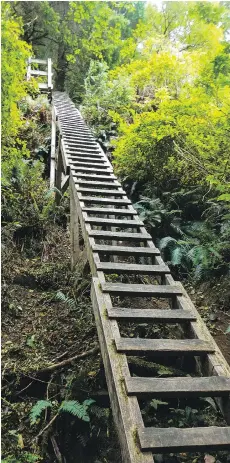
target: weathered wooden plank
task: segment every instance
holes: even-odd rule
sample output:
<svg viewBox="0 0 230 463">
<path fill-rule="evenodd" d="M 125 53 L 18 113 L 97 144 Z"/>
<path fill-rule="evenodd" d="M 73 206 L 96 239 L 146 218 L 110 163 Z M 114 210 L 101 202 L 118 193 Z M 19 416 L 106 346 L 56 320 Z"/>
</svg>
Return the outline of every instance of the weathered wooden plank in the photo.
<svg viewBox="0 0 230 463">
<path fill-rule="evenodd" d="M 69 166 L 68 155 L 67 155 L 65 146 L 62 138 L 61 137 L 60 146 L 60 147 L 62 155 L 62 160 L 63 164 L 64 172 L 66 175 L 69 175 L 69 171 L 70 167 Z"/>
<path fill-rule="evenodd" d="M 189 321 L 193 321 L 197 319 L 194 314 L 188 311 L 175 309 L 163 309 L 165 310 L 159 309 L 145 309 L 125 308 L 121 308 L 117 307 L 108 310 L 108 314 L 109 318 L 112 318 L 124 320 L 132 322 L 133 321 L 139 321 L 144 322 L 142 321 L 154 322 L 167 323 L 165 324 L 172 323 L 181 323 Z"/>
<path fill-rule="evenodd" d="M 149 256 L 160 255 L 160 251 L 156 248 L 138 247 L 116 246 L 104 245 L 94 244 L 92 247 L 93 251 L 109 255 L 113 255 L 113 254 L 117 255 L 144 256 Z"/>
<path fill-rule="evenodd" d="M 93 278 L 91 293 L 92 302 L 96 323 L 98 335 L 103 361 L 105 368 L 106 379 L 112 407 L 115 424 L 117 429 L 121 446 L 123 463 L 153 463 L 153 458 L 151 452 L 141 452 L 136 443 L 136 435 L 135 431 L 138 426 L 142 428 L 143 422 L 136 397 L 132 396 L 128 397 L 125 393 L 125 389 L 122 381 L 128 370 L 128 365 L 125 356 L 117 354 L 114 350 L 113 341 L 114 336 L 113 327 L 110 320 L 104 316 L 105 306 L 105 300 L 99 286 L 99 279 Z"/>
<path fill-rule="evenodd" d="M 105 166 L 104 162 L 106 161 L 95 160 L 97 161 L 91 162 L 85 161 L 84 159 L 80 161 L 76 160 L 74 159 L 76 158 L 72 158 L 71 160 L 71 164 L 74 168 L 77 167 L 86 166 L 86 167 L 91 165 L 92 163 L 93 165 L 94 166 L 98 168 L 99 166 L 101 170 L 102 169 L 109 167 L 107 164 Z M 91 189 L 90 191 L 95 191 Z"/>
<path fill-rule="evenodd" d="M 119 190 L 98 189 L 94 188 L 86 188 L 79 186 L 81 187 L 77 187 L 77 191 L 84 193 L 91 193 L 96 195 L 96 194 L 100 195 L 123 196 L 125 195 L 125 191 L 123 190 L 119 191 Z"/>
<path fill-rule="evenodd" d="M 160 356 L 179 355 L 192 355 L 197 356 L 202 355 L 213 352 L 213 346 L 209 343 L 205 341 L 198 339 L 186 339 L 182 340 L 168 339 L 155 339 L 133 338 L 124 338 L 115 339 L 115 344 L 118 352 L 122 353 L 126 353 L 127 355 L 142 354 L 144 355 L 150 353 L 154 355 Z"/>
<path fill-rule="evenodd" d="M 84 146 L 77 146 L 76 143 L 71 143 L 68 141 L 67 143 L 66 141 L 69 150 L 76 150 L 74 151 L 79 152 L 87 154 L 93 153 L 97 154 L 101 154 L 100 150 L 96 147 L 88 147 L 88 148 Z"/>
<path fill-rule="evenodd" d="M 82 179 L 84 180 L 77 180 L 77 184 L 78 183 L 81 185 L 97 186 L 104 186 L 114 188 L 114 186 L 119 187 L 121 187 L 121 184 L 119 182 L 115 183 L 111 181 L 110 182 L 102 181 L 92 181 L 86 180 Z"/>
<path fill-rule="evenodd" d="M 75 155 L 79 157 L 84 160 L 84 159 L 86 156 L 86 154 L 81 152 L 80 149 L 78 151 L 70 150 L 69 150 L 67 146 L 66 150 L 69 156 L 75 158 Z M 102 158 L 102 155 L 99 153 L 97 154 L 93 152 L 91 153 L 90 154 L 90 159 L 94 160 Z M 104 158 L 106 162 L 106 158 Z M 89 155 L 88 153 L 87 156 Z"/>
<path fill-rule="evenodd" d="M 121 240 L 131 241 L 136 240 L 141 241 L 145 241 L 150 239 L 150 235 L 146 234 L 138 233 L 134 233 L 116 232 L 110 231 L 96 230 L 92 230 L 89 232 L 89 236 L 92 236 L 96 238 L 102 238 L 111 240 L 115 240 L 119 238 Z"/>
<path fill-rule="evenodd" d="M 211 377 L 186 377 L 164 378 L 148 378 L 144 377 L 126 378 L 125 382 L 128 395 L 135 395 L 139 398 L 153 397 L 170 398 L 179 397 L 177 398 L 186 397 L 211 397 L 227 395 L 230 393 L 230 379 L 226 377 L 221 377 L 213 376 Z"/>
<path fill-rule="evenodd" d="M 76 140 L 83 143 L 86 142 L 86 143 L 90 142 L 94 142 L 95 140 L 90 134 L 86 136 L 83 136 L 79 134 L 79 135 L 75 137 L 75 141 Z M 72 137 L 73 131 L 71 129 L 63 128 L 63 133 L 65 136 L 66 137 Z"/>
<path fill-rule="evenodd" d="M 96 146 L 94 147 L 98 147 L 97 142 L 90 138 L 86 137 L 85 140 L 81 138 L 72 136 L 73 135 L 65 135 L 64 139 L 65 138 L 67 142 L 70 141 L 76 144 L 77 145 L 82 146 L 82 145 L 87 147 L 87 146 L 91 147 Z"/>
<path fill-rule="evenodd" d="M 96 179 L 101 179 L 99 180 L 105 179 L 107 181 L 111 180 L 112 181 L 117 179 L 117 178 L 112 172 L 108 172 L 107 175 L 103 175 L 97 174 L 99 175 L 87 173 L 82 172 L 77 174 L 77 176 L 75 175 L 73 171 L 73 177 L 75 178 L 79 178 Z"/>
<path fill-rule="evenodd" d="M 53 89 L 52 80 L 52 62 L 51 58 L 48 58 L 47 63 L 47 73 L 48 79 L 47 77 L 48 88 L 52 90 Z"/>
<path fill-rule="evenodd" d="M 63 195 L 69 186 L 69 175 L 65 175 L 65 176 L 61 184 L 61 191 Z"/>
<path fill-rule="evenodd" d="M 100 207 L 94 206 L 96 207 L 83 207 L 82 210 L 83 211 L 87 212 L 89 214 L 94 213 L 98 214 L 109 215 L 113 214 L 115 216 L 137 216 L 136 210 L 132 211 L 130 209 L 124 208 L 118 208 L 104 207 Z"/>
<path fill-rule="evenodd" d="M 81 161 L 85 162 L 88 161 L 87 164 L 92 163 L 93 165 L 97 165 L 96 162 L 105 163 L 107 162 L 105 158 L 101 158 L 101 155 L 95 155 L 88 157 L 89 156 L 82 153 L 72 153 L 71 151 L 71 155 L 68 155 L 68 158 L 72 161 L 70 162 L 74 163 L 74 161 Z"/>
<path fill-rule="evenodd" d="M 84 136 L 90 135 L 90 131 L 89 130 L 85 128 L 85 129 L 78 127 L 80 126 L 76 123 L 72 123 L 63 121 L 61 121 L 61 124 L 63 128 L 67 128 L 72 130 L 72 131 L 76 130 L 80 130 L 79 131 L 80 134 L 84 134 Z"/>
<path fill-rule="evenodd" d="M 31 70 L 30 73 L 31 75 L 46 76 L 48 75 L 48 72 L 46 71 L 35 70 Z"/>
<path fill-rule="evenodd" d="M 168 266 L 164 265 L 152 265 L 132 264 L 124 263 L 104 262 L 101 262 L 97 263 L 97 270 L 100 270 L 106 272 L 104 273 L 121 274 L 136 274 L 155 275 L 159 275 L 167 273 L 170 273 Z"/>
<path fill-rule="evenodd" d="M 120 228 L 126 227 L 130 228 L 132 227 L 136 228 L 144 225 L 143 224 L 141 221 L 135 220 L 126 220 L 112 219 L 93 217 L 87 217 L 85 220 L 86 223 L 89 223 L 97 225 L 104 225 L 108 224 L 109 225 L 113 225 L 117 227 L 122 227 Z"/>
<path fill-rule="evenodd" d="M 153 428 L 151 427 L 138 430 L 138 434 L 142 450 L 151 450 L 155 453 L 160 453 L 179 452 L 188 451 L 221 450 L 230 449 L 230 427 L 221 427 L 212 426 L 208 427 L 204 427 L 183 429 L 171 428 Z"/>
<path fill-rule="evenodd" d="M 106 166 L 103 166 L 100 170 L 97 166 L 97 168 L 92 168 L 77 166 L 75 166 L 71 164 L 72 171 L 85 173 L 90 172 L 88 173 L 92 172 L 106 175 L 106 174 L 108 175 L 113 172 L 111 168 Z"/>
<path fill-rule="evenodd" d="M 126 199 L 122 199 L 106 198 L 90 196 L 83 196 L 80 198 L 78 198 L 82 201 L 91 203 L 95 203 L 100 204 L 100 203 L 113 205 L 113 204 L 117 205 L 116 204 L 120 205 L 131 204 L 130 200 Z"/>
<path fill-rule="evenodd" d="M 46 64 L 47 66 L 47 60 L 38 59 L 32 58 L 30 58 L 30 62 L 32 63 L 41 64 Z"/>
<path fill-rule="evenodd" d="M 171 285 L 159 285 L 139 284 L 135 284 L 113 283 L 102 283 L 102 291 L 112 293 L 119 295 L 124 295 L 144 297 L 169 297 L 182 294 L 182 291 L 180 287 Z"/>
</svg>

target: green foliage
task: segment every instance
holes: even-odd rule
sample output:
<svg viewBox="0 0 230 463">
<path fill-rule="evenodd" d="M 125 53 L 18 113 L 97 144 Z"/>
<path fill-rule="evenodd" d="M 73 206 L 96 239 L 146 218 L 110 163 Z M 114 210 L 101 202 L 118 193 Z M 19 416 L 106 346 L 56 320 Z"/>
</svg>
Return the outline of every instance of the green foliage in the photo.
<svg viewBox="0 0 230 463">
<path fill-rule="evenodd" d="M 20 456 L 16 457 L 10 455 L 2 460 L 1 459 L 1 463 L 37 463 L 43 459 L 39 456 L 28 452 L 22 452 Z"/>
<path fill-rule="evenodd" d="M 45 223 L 51 216 L 55 209 L 54 197 L 53 193 L 47 197 L 48 190 L 46 181 L 42 179 L 44 167 L 42 163 L 38 161 L 32 163 L 28 160 L 21 159 L 14 163 L 14 165 L 6 162 L 3 163 L 4 169 L 4 173 L 2 181 L 2 195 L 3 199 L 2 216 L 4 222 L 10 222 L 17 225 L 17 227 L 24 226 L 28 224 L 32 225 Z"/>
<path fill-rule="evenodd" d="M 61 291 L 58 291 L 56 294 L 56 299 L 61 302 L 67 305 L 71 310 L 75 309 L 76 305 L 76 303 L 75 299 L 69 297 L 64 295 L 65 294 Z"/>
<path fill-rule="evenodd" d="M 159 245 L 160 248 L 163 252 L 166 259 L 170 262 L 172 266 L 179 266 L 188 272 L 191 271 L 195 279 L 198 280 L 207 279 L 211 272 L 215 275 L 220 269 L 223 273 L 229 270 L 229 266 L 225 261 L 224 256 L 227 249 L 229 253 L 230 246 L 228 240 L 224 240 L 224 228 L 219 237 L 205 222 L 196 222 L 184 228 L 186 233 L 184 233 L 182 239 L 178 239 L 168 236 L 161 239 Z"/>
<path fill-rule="evenodd" d="M 47 409 L 48 408 L 52 407 L 52 403 L 50 401 L 46 400 L 39 400 L 32 408 L 30 414 L 30 422 L 32 425 L 35 424 L 40 417 L 43 411 Z"/>
<path fill-rule="evenodd" d="M 88 409 L 95 401 L 92 399 L 87 399 L 81 404 L 77 401 L 70 400 L 66 401 L 63 401 L 60 407 L 59 411 L 62 412 L 67 412 L 86 422 L 90 422 L 90 418 L 88 414 Z"/>
<path fill-rule="evenodd" d="M 109 79 L 108 65 L 102 61 L 93 61 L 92 59 L 85 81 L 85 93 L 81 108 L 83 116 L 93 129 L 96 136 L 103 144 L 105 148 L 109 147 L 109 137 L 116 135 L 116 125 L 110 113 L 110 111 L 122 112 L 124 115 L 125 108 L 129 107 L 134 97 L 134 93 L 133 89 L 129 84 L 129 78 L 123 77 L 119 77 L 111 82 Z"/>
<path fill-rule="evenodd" d="M 22 118 L 18 103 L 22 98 L 26 96 L 28 85 L 25 80 L 26 68 L 26 60 L 31 53 L 31 47 L 25 41 L 21 40 L 22 30 L 22 21 L 18 18 L 14 17 L 11 6 L 8 1 L 2 4 L 2 69 L 2 141 L 3 155 L 8 157 L 17 154 L 17 149 L 12 147 L 16 146 L 16 138 L 19 130 L 25 122 Z M 12 149 L 6 149 L 10 147 Z"/>
<path fill-rule="evenodd" d="M 41 400 L 37 401 L 35 405 L 32 408 L 30 412 L 30 424 L 33 425 L 37 423 L 40 418 L 43 411 L 47 410 L 47 408 L 51 408 L 51 412 L 55 412 L 56 414 L 54 420 L 65 412 L 70 414 L 85 422 L 90 422 L 90 417 L 88 413 L 89 409 L 96 401 L 92 399 L 86 399 L 82 404 L 77 400 L 64 400 L 59 407 L 57 402 L 52 402 L 48 400 Z"/>
<path fill-rule="evenodd" d="M 137 202 L 134 206 L 138 213 L 141 219 L 141 220 L 145 221 L 153 227 L 162 222 L 162 217 L 165 215 L 166 211 L 162 203 L 159 198 L 155 198 L 151 199 L 146 197 L 141 196 L 141 200 Z"/>
</svg>

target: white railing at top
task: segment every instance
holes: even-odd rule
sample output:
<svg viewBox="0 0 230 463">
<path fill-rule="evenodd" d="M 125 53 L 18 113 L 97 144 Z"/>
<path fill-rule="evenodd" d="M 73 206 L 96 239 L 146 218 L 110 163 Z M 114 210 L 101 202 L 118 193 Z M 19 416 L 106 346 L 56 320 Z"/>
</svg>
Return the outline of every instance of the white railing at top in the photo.
<svg viewBox="0 0 230 463">
<path fill-rule="evenodd" d="M 29 81 L 31 77 L 36 76 L 47 76 L 47 82 L 45 83 L 39 83 L 38 85 L 40 90 L 46 93 L 48 93 L 53 89 L 52 78 L 52 63 L 51 58 L 45 59 L 46 60 L 32 58 L 30 57 L 27 62 L 27 81 Z M 37 64 L 45 66 L 46 70 L 34 69 L 33 68 L 33 64 Z"/>
</svg>

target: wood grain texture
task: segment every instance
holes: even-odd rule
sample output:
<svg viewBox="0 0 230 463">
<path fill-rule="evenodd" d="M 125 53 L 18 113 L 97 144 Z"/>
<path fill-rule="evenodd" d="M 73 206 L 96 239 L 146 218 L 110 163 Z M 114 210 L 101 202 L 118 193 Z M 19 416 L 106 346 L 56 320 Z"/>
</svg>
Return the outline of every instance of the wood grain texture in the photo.
<svg viewBox="0 0 230 463">
<path fill-rule="evenodd" d="M 105 273 L 120 274 L 134 274 L 159 275 L 161 274 L 170 273 L 168 266 L 164 265 L 149 265 L 121 263 L 105 262 L 99 262 L 101 263 L 97 263 L 97 269 L 100 270 L 104 271 Z"/>
<path fill-rule="evenodd" d="M 168 323 L 181 323 L 189 321 L 195 321 L 196 319 L 195 315 L 191 312 L 183 310 L 169 309 L 170 310 L 164 309 L 165 310 L 157 309 L 147 309 L 125 308 L 116 308 L 108 309 L 108 314 L 109 318 L 115 318 L 132 322 L 133 321 L 137 321 L 158 322 L 167 324 Z"/>
<path fill-rule="evenodd" d="M 155 339 L 133 338 L 120 338 L 115 340 L 115 344 L 118 352 L 125 353 L 130 355 L 137 354 L 144 354 L 151 353 L 158 356 L 171 355 L 203 355 L 209 352 L 213 352 L 213 347 L 207 342 L 202 340 L 194 339 L 176 340 L 178 339 Z"/>
<path fill-rule="evenodd" d="M 169 285 L 155 285 L 135 284 L 113 283 L 102 283 L 102 291 L 105 292 L 114 293 L 117 295 L 128 295 L 132 297 L 136 296 L 143 297 L 149 297 L 153 296 L 164 297 L 168 297 L 178 295 L 182 292 L 180 287 Z"/>
<path fill-rule="evenodd" d="M 171 398 L 192 397 L 212 397 L 226 395 L 230 394 L 230 379 L 226 377 L 216 377 L 189 377 L 167 378 L 154 378 L 138 377 L 125 379 L 125 382 L 128 395 L 136 395 L 140 398 L 153 397 Z"/>
<path fill-rule="evenodd" d="M 181 429 L 173 428 L 169 429 L 163 428 L 147 428 L 138 431 L 141 447 L 144 450 L 151 450 L 155 453 L 165 453 L 174 452 L 193 451 L 216 450 L 230 450 L 230 427 L 214 427 L 205 427 L 185 429 Z"/>
</svg>

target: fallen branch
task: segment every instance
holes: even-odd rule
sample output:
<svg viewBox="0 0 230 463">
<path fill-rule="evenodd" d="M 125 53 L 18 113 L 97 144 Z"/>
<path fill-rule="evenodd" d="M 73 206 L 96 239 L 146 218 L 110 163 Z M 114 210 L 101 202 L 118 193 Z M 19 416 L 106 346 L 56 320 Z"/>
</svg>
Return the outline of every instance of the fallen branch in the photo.
<svg viewBox="0 0 230 463">
<path fill-rule="evenodd" d="M 58 416 L 59 413 L 57 413 L 57 414 L 53 416 L 53 417 L 50 421 L 37 435 L 33 440 L 33 441 L 40 437 L 47 429 L 51 426 Z"/>
<path fill-rule="evenodd" d="M 51 440 L 55 455 L 57 459 L 57 462 L 59 463 L 63 463 L 62 455 L 61 454 L 57 444 L 56 440 L 54 436 L 51 436 L 50 438 Z"/>
<path fill-rule="evenodd" d="M 43 369 L 37 371 L 36 374 L 41 374 L 49 372 L 67 365 L 73 362 L 74 361 L 82 359 L 93 355 L 98 353 L 99 351 L 99 347 L 97 346 L 92 349 L 88 351 L 81 353 L 83 354 L 76 355 L 61 362 L 54 364 L 50 365 Z"/>
</svg>

